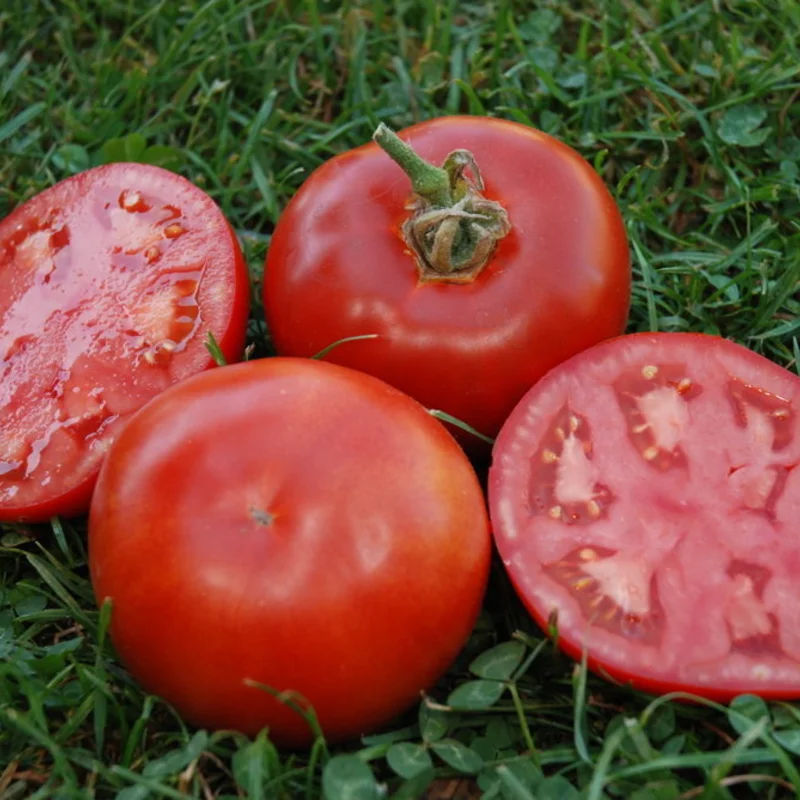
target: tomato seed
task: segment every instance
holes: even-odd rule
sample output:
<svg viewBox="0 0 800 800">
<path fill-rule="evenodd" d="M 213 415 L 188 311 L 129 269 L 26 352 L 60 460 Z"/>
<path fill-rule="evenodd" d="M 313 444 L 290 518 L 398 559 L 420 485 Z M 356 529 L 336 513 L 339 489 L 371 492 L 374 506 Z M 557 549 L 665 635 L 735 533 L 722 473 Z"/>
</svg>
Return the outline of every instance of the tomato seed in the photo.
<svg viewBox="0 0 800 800">
<path fill-rule="evenodd" d="M 164 228 L 164 233 L 165 237 L 169 239 L 173 239 L 177 238 L 186 232 L 184 227 L 178 223 L 174 223 Z"/>
<path fill-rule="evenodd" d="M 761 680 L 766 680 L 771 676 L 772 672 L 768 666 L 764 665 L 757 665 L 752 669 L 752 673 L 753 678 Z"/>
<path fill-rule="evenodd" d="M 141 202 L 142 200 L 142 195 L 137 191 L 123 191 L 120 196 L 119 201 L 121 207 L 128 211 L 134 211 Z"/>
<path fill-rule="evenodd" d="M 653 365 L 647 365 L 642 368 L 642 376 L 648 380 L 652 379 L 657 375 L 659 370 L 657 366 Z"/>
</svg>

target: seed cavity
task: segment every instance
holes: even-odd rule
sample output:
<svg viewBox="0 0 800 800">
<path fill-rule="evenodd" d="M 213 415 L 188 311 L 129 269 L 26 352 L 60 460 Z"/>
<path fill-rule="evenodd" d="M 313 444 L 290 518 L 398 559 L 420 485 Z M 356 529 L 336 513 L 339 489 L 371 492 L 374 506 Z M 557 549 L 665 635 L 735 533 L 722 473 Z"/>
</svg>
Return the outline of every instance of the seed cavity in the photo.
<svg viewBox="0 0 800 800">
<path fill-rule="evenodd" d="M 541 514 L 566 525 L 589 525 L 604 514 L 614 500 L 608 488 L 599 483 L 598 467 L 592 459 L 591 425 L 586 419 L 565 407 L 558 413 L 540 447 L 532 457 L 531 464 L 532 472 L 530 480 L 530 509 L 533 514 Z"/>
</svg>

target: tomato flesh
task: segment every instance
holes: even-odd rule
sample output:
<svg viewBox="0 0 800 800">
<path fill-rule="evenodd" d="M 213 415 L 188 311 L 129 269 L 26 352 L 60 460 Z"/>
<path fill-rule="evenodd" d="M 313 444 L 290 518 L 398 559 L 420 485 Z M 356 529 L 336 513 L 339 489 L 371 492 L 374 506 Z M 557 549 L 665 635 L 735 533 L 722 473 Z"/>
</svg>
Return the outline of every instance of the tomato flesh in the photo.
<svg viewBox="0 0 800 800">
<path fill-rule="evenodd" d="M 85 511 L 101 459 L 127 415 L 172 384 L 213 364 L 203 342 L 207 331 L 213 331 L 226 355 L 235 361 L 243 347 L 249 303 L 247 271 L 234 233 L 209 196 L 184 179 L 160 168 L 136 164 L 111 164 L 72 177 L 31 199 L 0 223 L 0 521 L 42 521 L 55 514 L 74 514 Z"/>
<path fill-rule="evenodd" d="M 587 649 L 590 667 L 647 691 L 685 690 L 723 701 L 744 691 L 772 697 L 800 697 L 800 434 L 800 379 L 773 363 L 734 343 L 708 336 L 687 334 L 637 334 L 595 346 L 552 371 L 523 398 L 503 428 L 495 446 L 489 481 L 490 510 L 497 546 L 519 595 L 542 627 L 555 610 L 561 646 L 576 659 Z"/>
<path fill-rule="evenodd" d="M 247 680 L 283 691 L 295 690 L 312 703 L 327 736 L 331 741 L 359 735 L 386 723 L 411 704 L 444 673 L 466 639 L 479 612 L 489 569 L 491 542 L 483 493 L 467 458 L 443 426 L 414 401 L 376 379 L 345 368 L 305 359 L 268 358 L 205 372 L 167 390 L 130 419 L 103 463 L 90 514 L 89 552 L 92 581 L 98 601 L 113 599 L 111 637 L 123 661 L 146 689 L 167 699 L 191 722 L 213 728 L 233 728 L 252 734 L 268 724 L 272 741 L 287 746 L 308 745 L 312 734 L 301 717 Z"/>
</svg>

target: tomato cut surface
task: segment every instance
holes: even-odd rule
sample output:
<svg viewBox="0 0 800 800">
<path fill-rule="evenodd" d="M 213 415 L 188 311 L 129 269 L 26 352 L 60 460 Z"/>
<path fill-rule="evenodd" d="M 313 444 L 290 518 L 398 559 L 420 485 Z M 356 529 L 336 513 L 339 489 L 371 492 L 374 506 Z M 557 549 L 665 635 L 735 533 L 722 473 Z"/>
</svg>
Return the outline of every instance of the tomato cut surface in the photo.
<svg viewBox="0 0 800 800">
<path fill-rule="evenodd" d="M 293 747 L 308 744 L 313 736 L 303 718 L 248 680 L 282 691 L 297 691 L 311 702 L 330 741 L 356 736 L 386 723 L 411 704 L 444 673 L 467 638 L 479 612 L 489 569 L 491 541 L 483 492 L 466 456 L 442 425 L 413 400 L 375 378 L 342 367 L 305 359 L 271 358 L 204 372 L 168 389 L 126 423 L 104 462 L 91 507 L 88 554 L 97 601 L 112 598 L 111 637 L 123 661 L 146 689 L 167 699 L 191 722 L 212 728 L 235 728 L 252 735 L 268 724 L 272 741 Z"/>
<path fill-rule="evenodd" d="M 560 365 L 527 393 L 506 422 L 495 445 L 489 480 L 490 511 L 499 553 L 520 596 L 541 627 L 556 611 L 560 646 L 577 659 L 587 649 L 590 667 L 649 691 L 685 690 L 723 701 L 745 691 L 771 697 L 800 698 L 800 378 L 741 346 L 712 336 L 677 334 L 633 334 L 601 344 Z"/>
<path fill-rule="evenodd" d="M 184 178 L 160 168 L 138 164 L 111 164 L 76 175 L 37 195 L 0 222 L 0 521 L 42 521 L 55 514 L 77 514 L 86 510 L 102 457 L 127 416 L 165 388 L 213 364 L 203 342 L 208 331 L 213 332 L 227 358 L 237 360 L 243 347 L 248 313 L 248 276 L 235 234 L 211 198 Z"/>
</svg>

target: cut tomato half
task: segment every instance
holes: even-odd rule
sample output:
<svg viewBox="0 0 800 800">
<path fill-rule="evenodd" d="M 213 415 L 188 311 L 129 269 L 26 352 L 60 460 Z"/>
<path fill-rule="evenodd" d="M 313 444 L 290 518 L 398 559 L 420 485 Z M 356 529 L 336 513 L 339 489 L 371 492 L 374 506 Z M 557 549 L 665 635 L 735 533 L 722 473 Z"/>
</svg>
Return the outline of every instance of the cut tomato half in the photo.
<svg viewBox="0 0 800 800">
<path fill-rule="evenodd" d="M 710 335 L 668 333 L 627 335 L 596 346 L 558 366 L 525 395 L 503 427 L 495 445 L 489 479 L 489 503 L 497 547 L 518 594 L 543 629 L 555 611 L 560 646 L 575 659 L 587 653 L 590 668 L 648 692 L 685 691 L 725 702 L 741 692 L 776 698 L 800 698 L 800 380 L 785 369 L 739 345 Z"/>
<path fill-rule="evenodd" d="M 203 340 L 212 331 L 228 360 L 238 360 L 244 344 L 249 306 L 248 274 L 238 242 L 228 222 L 208 195 L 182 177 L 161 168 L 139 164 L 117 163 L 92 169 L 61 182 L 26 202 L 0 223 L 0 521 L 42 521 L 56 514 L 71 515 L 85 512 L 102 458 L 125 418 L 170 385 L 213 364 Z"/>
</svg>

